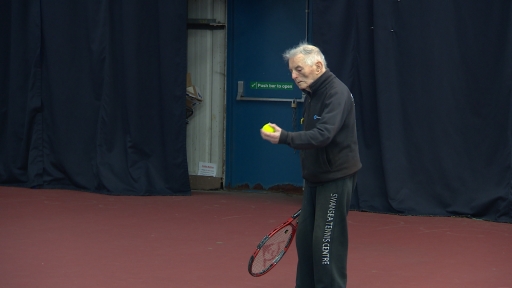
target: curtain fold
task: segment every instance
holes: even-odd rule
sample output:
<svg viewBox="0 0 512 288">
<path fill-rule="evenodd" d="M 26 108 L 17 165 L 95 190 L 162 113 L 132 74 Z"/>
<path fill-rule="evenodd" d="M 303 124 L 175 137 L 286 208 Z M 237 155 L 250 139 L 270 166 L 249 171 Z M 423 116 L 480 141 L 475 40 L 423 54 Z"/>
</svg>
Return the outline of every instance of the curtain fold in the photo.
<svg viewBox="0 0 512 288">
<path fill-rule="evenodd" d="M 324 50 L 330 67 L 350 88 L 354 95 L 356 102 L 360 150 L 363 167 L 359 174 L 357 191 L 352 204 L 352 208 L 380 212 L 420 215 L 462 215 L 503 222 L 512 222 L 512 195 L 511 191 L 512 167 L 511 101 L 512 97 L 512 3 L 508 1 L 402 1 L 329 1 L 313 0 L 313 42 Z"/>
<path fill-rule="evenodd" d="M 10 108 L 0 110 L 3 121 L 1 147 L 3 152 L 0 173 L 0 184 L 17 186 L 73 189 L 120 195 L 190 195 L 186 153 L 185 90 L 186 78 L 186 2 L 170 4 L 166 1 L 83 1 L 59 2 L 43 0 L 19 2 L 14 1 L 0 13 L 15 15 L 6 24 L 17 26 L 21 23 L 34 21 L 31 33 L 15 27 L 1 33 L 11 39 L 8 44 L 0 44 L 5 53 L 11 54 L 11 67 L 17 67 L 28 58 L 37 59 L 17 74 L 13 68 L 2 70 L 9 78 L 0 88 L 2 104 L 10 104 Z M 38 18 L 31 17 L 26 6 L 31 6 Z M 29 50 L 32 54 L 17 56 L 19 51 Z M 11 89 L 18 84 L 23 88 L 16 92 Z M 9 155 L 17 149 L 19 155 Z M 24 123 L 15 126 L 17 120 Z"/>
<path fill-rule="evenodd" d="M 0 6 L 0 33 L 2 40 L 0 44 L 0 105 L 0 183 L 16 186 L 37 186 L 41 184 L 43 171 L 42 154 L 41 71 L 41 29 L 40 2 L 36 0 L 25 0 L 23 1 L 1 1 Z"/>
</svg>

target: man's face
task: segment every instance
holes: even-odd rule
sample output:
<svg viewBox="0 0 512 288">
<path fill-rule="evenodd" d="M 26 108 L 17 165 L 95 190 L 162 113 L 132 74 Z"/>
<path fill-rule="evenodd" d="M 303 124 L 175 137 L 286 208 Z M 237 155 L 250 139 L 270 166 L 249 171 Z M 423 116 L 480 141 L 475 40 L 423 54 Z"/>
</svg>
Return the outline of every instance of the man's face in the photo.
<svg viewBox="0 0 512 288">
<path fill-rule="evenodd" d="M 298 87 L 303 90 L 309 90 L 310 84 L 314 82 L 320 75 L 320 69 L 316 64 L 312 65 L 308 65 L 304 60 L 304 55 L 301 54 L 289 59 L 289 69 L 292 75 L 292 78 L 295 82 Z"/>
</svg>

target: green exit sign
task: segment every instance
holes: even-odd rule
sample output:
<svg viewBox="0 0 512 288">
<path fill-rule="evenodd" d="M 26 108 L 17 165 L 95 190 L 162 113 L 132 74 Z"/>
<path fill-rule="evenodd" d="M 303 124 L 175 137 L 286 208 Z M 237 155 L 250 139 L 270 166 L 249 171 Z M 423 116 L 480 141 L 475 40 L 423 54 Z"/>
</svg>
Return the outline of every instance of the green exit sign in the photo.
<svg viewBox="0 0 512 288">
<path fill-rule="evenodd" d="M 250 82 L 250 89 L 258 89 L 277 90 L 293 90 L 293 83 L 289 82 Z"/>
</svg>

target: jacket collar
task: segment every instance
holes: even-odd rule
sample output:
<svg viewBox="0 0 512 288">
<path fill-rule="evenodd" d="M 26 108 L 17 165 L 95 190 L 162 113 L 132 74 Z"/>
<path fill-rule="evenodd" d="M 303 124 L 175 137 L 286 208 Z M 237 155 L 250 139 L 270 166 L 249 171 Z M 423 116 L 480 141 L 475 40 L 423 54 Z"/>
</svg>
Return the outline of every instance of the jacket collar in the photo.
<svg viewBox="0 0 512 288">
<path fill-rule="evenodd" d="M 305 93 L 311 97 L 317 93 L 324 85 L 324 84 L 330 80 L 333 75 L 328 68 L 322 75 L 321 75 L 312 83 L 311 83 L 309 87 L 311 91 L 311 92 L 307 90 L 301 90 Z"/>
</svg>

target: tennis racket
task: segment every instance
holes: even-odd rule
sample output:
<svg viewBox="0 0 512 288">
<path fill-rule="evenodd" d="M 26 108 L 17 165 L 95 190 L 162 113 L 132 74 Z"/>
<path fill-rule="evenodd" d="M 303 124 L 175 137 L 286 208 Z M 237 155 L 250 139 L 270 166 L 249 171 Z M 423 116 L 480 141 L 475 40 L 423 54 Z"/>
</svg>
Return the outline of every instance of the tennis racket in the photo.
<svg viewBox="0 0 512 288">
<path fill-rule="evenodd" d="M 295 235 L 297 224 L 294 224 L 295 219 L 300 216 L 301 210 L 299 210 L 294 214 L 285 222 L 277 227 L 264 237 L 257 246 L 257 248 L 250 258 L 248 266 L 248 270 L 251 275 L 255 277 L 258 277 L 263 275 L 270 271 L 282 258 L 287 251 Z"/>
</svg>

